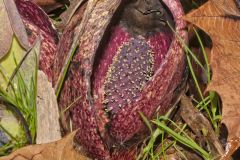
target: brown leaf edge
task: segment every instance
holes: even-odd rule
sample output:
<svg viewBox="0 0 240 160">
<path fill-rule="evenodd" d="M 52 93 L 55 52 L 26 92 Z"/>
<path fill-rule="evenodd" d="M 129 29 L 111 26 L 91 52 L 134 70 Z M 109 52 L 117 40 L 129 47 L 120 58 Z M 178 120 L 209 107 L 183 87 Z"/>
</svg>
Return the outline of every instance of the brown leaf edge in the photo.
<svg viewBox="0 0 240 160">
<path fill-rule="evenodd" d="M 217 92 L 221 97 L 223 106 L 222 111 L 222 121 L 226 126 L 228 130 L 228 141 L 225 154 L 221 159 L 229 159 L 234 152 L 234 151 L 238 149 L 240 145 L 240 127 L 239 123 L 240 119 L 240 80 L 239 82 L 240 74 L 240 55 L 239 57 L 240 49 L 240 11 L 236 5 L 235 0 L 210 0 L 204 4 L 204 5 L 193 11 L 184 17 L 185 20 L 192 23 L 202 29 L 211 36 L 213 43 L 213 47 L 211 51 L 210 63 L 213 73 L 211 82 L 206 91 L 212 90 Z"/>
<path fill-rule="evenodd" d="M 27 146 L 18 150 L 17 150 L 8 156 L 2 157 L 1 156 L 0 160 L 49 160 L 88 160 L 90 159 L 86 157 L 83 152 L 77 151 L 74 146 L 74 137 L 76 133 L 76 131 L 75 131 L 70 134 L 64 138 L 58 141 L 46 144 L 37 145 L 33 145 Z"/>
<path fill-rule="evenodd" d="M 4 4 L 3 0 L 1 0 L 0 3 L 0 21 L 1 19 L 0 23 L 1 27 L 0 32 L 0 44 L 5 44 L 0 46 L 0 58 L 1 58 L 10 50 L 12 42 L 13 32 L 12 30 L 10 21 L 8 17 L 7 11 Z"/>
<path fill-rule="evenodd" d="M 29 44 L 27 33 L 21 17 L 19 13 L 16 5 L 14 0 L 3 0 L 8 14 L 8 17 L 10 21 L 12 30 L 13 30 L 21 45 L 23 47 L 27 50 L 30 49 L 30 42 Z"/>
<path fill-rule="evenodd" d="M 222 146 L 209 121 L 193 104 L 190 98 L 183 94 L 181 98 L 180 107 L 180 114 L 182 118 L 187 124 L 191 129 L 197 136 L 200 140 L 204 142 L 204 141 L 208 143 L 210 148 L 211 154 L 214 158 L 218 158 L 224 154 L 224 150 Z M 203 130 L 207 133 L 205 134 L 202 133 Z"/>
</svg>

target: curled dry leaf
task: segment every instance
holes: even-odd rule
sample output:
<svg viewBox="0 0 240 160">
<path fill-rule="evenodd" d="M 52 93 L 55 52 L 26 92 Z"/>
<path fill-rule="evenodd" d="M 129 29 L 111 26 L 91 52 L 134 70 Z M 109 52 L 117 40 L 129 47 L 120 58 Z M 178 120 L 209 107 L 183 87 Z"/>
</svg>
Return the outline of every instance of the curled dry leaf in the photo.
<svg viewBox="0 0 240 160">
<path fill-rule="evenodd" d="M 26 50 L 29 49 L 30 45 L 29 45 L 27 33 L 23 24 L 22 20 L 15 4 L 14 0 L 1 0 L 0 3 L 0 8 L 1 24 L 1 28 L 0 33 L 1 37 L 0 40 L 1 44 L 5 44 L 0 46 L 0 58 L 2 58 L 9 50 L 12 43 L 13 35 L 14 34 L 18 39 L 18 40 L 22 47 L 26 49 Z"/>
<path fill-rule="evenodd" d="M 16 5 L 14 0 L 4 0 L 4 2 L 6 9 L 8 13 L 8 17 L 10 21 L 11 25 L 11 27 L 15 35 L 18 39 L 23 48 L 28 49 L 30 48 L 30 45 L 28 39 L 27 33 L 21 17 L 19 13 Z"/>
<path fill-rule="evenodd" d="M 85 157 L 83 153 L 79 153 L 81 152 L 74 149 L 74 143 L 73 139 L 76 132 L 73 132 L 64 138 L 58 141 L 52 143 L 37 145 L 31 145 L 20 149 L 14 152 L 8 156 L 2 157 L 1 156 L 0 160 L 48 160 L 89 160 L 89 158 Z"/>
<path fill-rule="evenodd" d="M 39 144 L 46 143 L 58 140 L 61 138 L 60 126 L 59 121 L 59 116 L 57 100 L 54 90 L 52 87 L 52 84 L 48 81 L 47 77 L 42 71 L 38 71 L 38 78 L 37 83 L 38 81 L 37 94 L 37 134 L 36 143 Z"/>
<path fill-rule="evenodd" d="M 0 46 L 0 58 L 1 58 L 6 54 L 7 54 L 9 50 L 12 43 L 13 35 L 15 35 L 18 39 L 18 41 L 24 49 L 29 49 L 29 43 L 26 31 L 23 23 L 19 13 L 15 4 L 14 0 L 1 0 L 0 3 L 0 10 L 1 28 L 0 33 L 1 37 L 0 40 L 1 44 L 5 44 Z"/>
<path fill-rule="evenodd" d="M 0 46 L 0 58 L 2 58 L 9 50 L 11 46 L 13 33 L 11 26 L 10 20 L 9 20 L 7 12 L 5 6 L 3 2 L 3 0 L 0 0 L 0 21 L 1 19 L 0 24 L 0 44 L 5 44 Z"/>
<path fill-rule="evenodd" d="M 231 155 L 240 145 L 240 127 L 239 123 L 240 119 L 240 76 L 240 30 L 240 11 L 236 4 L 236 0 L 210 0 L 205 4 L 198 9 L 188 14 L 185 18 L 188 21 L 196 25 L 205 31 L 211 36 L 213 43 L 213 47 L 211 53 L 211 67 L 213 72 L 212 81 L 206 90 L 214 90 L 221 96 L 223 108 L 222 111 L 222 123 L 224 123 L 228 129 L 228 153 L 225 158 Z"/>
<path fill-rule="evenodd" d="M 180 112 L 181 116 L 183 119 L 197 136 L 202 140 L 208 143 L 210 147 L 210 150 L 214 158 L 215 157 L 216 158 L 221 156 L 224 154 L 224 150 L 221 144 L 210 123 L 206 117 L 195 107 L 193 105 L 190 98 L 189 99 L 186 95 L 182 95 L 181 100 L 181 105 Z M 203 135 L 202 133 L 203 131 L 206 132 L 206 135 Z"/>
</svg>

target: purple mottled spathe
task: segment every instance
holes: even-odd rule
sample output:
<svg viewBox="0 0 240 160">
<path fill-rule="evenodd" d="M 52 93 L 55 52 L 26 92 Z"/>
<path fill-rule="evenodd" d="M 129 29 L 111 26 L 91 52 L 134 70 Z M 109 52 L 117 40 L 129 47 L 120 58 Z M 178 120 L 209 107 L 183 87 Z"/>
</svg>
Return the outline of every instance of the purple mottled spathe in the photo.
<svg viewBox="0 0 240 160">
<path fill-rule="evenodd" d="M 56 30 L 54 29 L 52 24 L 50 20 L 43 10 L 41 9 L 35 4 L 30 1 L 26 0 L 15 0 L 16 5 L 21 16 L 23 22 L 25 26 L 30 44 L 34 43 L 37 37 L 40 37 L 41 43 L 40 49 L 40 53 L 39 68 L 48 76 L 48 80 L 52 82 L 52 76 L 53 64 L 56 53 L 57 46 L 58 40 L 58 34 Z"/>
<path fill-rule="evenodd" d="M 134 157 L 134 149 L 126 148 L 122 151 L 121 147 L 135 139 L 135 142 L 139 142 L 136 137 L 140 136 L 146 131 L 146 127 L 143 122 L 139 114 L 141 111 L 149 120 L 158 113 L 163 114 L 168 110 L 175 95 L 175 90 L 181 82 L 185 66 L 185 58 L 181 44 L 178 40 L 177 36 L 172 33 L 170 29 L 154 33 L 147 37 L 140 35 L 134 35 L 129 32 L 128 28 L 120 23 L 107 30 L 112 33 L 101 48 L 100 52 L 94 58 L 94 65 L 91 67 L 91 60 L 86 58 L 87 56 L 85 50 L 80 50 L 91 43 L 89 40 L 82 41 L 78 51 L 74 57 L 70 66 L 59 100 L 59 104 L 61 108 L 69 105 L 78 98 L 78 100 L 71 109 L 71 113 L 74 127 L 79 129 L 76 135 L 77 140 L 87 152 L 89 156 L 98 159 L 126 159 L 123 157 Z M 171 12 L 175 23 L 175 29 L 179 36 L 185 41 L 188 39 L 185 31 L 186 23 L 179 18 L 184 14 L 179 0 L 162 0 Z M 90 85 L 84 78 L 88 76 L 91 78 Z M 99 24 L 94 24 L 95 27 Z M 88 86 L 92 87 L 89 90 Z"/>
</svg>

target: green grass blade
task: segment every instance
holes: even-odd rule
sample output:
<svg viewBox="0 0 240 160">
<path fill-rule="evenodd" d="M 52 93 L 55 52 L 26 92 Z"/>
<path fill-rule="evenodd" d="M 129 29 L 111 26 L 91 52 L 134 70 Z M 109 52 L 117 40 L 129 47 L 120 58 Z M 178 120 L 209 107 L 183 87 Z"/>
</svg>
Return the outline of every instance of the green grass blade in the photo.
<svg viewBox="0 0 240 160">
<path fill-rule="evenodd" d="M 164 130 L 165 131 L 175 139 L 179 142 L 188 147 L 194 150 L 205 159 L 208 160 L 210 160 L 210 154 L 208 153 L 203 149 L 196 143 L 191 139 L 187 138 L 183 136 L 182 136 L 171 129 L 166 125 L 157 120 L 153 121 L 153 123 L 155 123 L 159 128 Z"/>
</svg>

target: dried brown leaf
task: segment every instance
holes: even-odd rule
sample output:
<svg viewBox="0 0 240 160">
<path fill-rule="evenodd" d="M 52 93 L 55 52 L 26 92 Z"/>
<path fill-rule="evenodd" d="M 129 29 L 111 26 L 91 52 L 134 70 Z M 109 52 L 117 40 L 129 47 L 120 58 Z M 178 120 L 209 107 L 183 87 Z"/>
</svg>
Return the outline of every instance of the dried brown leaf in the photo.
<svg viewBox="0 0 240 160">
<path fill-rule="evenodd" d="M 26 48 L 24 49 L 29 49 L 30 45 L 29 43 L 27 34 L 21 17 L 19 13 L 14 0 L 3 0 L 8 14 L 8 17 L 10 21 L 11 25 L 11 27 L 22 47 Z"/>
<path fill-rule="evenodd" d="M 210 123 L 206 117 L 195 107 L 193 105 L 190 98 L 189 99 L 186 95 L 182 95 L 181 100 L 181 105 L 180 112 L 181 116 L 183 119 L 197 136 L 203 141 L 208 142 L 211 152 L 214 157 L 218 157 L 224 154 L 224 150 L 221 144 Z M 202 130 L 206 132 L 206 135 L 202 134 Z"/>
<path fill-rule="evenodd" d="M 0 158 L 0 160 L 88 160 L 88 159 L 84 154 L 79 152 L 74 149 L 74 144 L 73 139 L 75 135 L 75 131 L 64 138 L 58 141 L 51 143 L 39 145 L 31 145 L 20 149 L 12 153 L 11 155 Z"/>
<path fill-rule="evenodd" d="M 213 72 L 212 81 L 206 90 L 213 90 L 217 92 L 221 97 L 223 106 L 222 113 L 222 122 L 227 126 L 228 130 L 228 154 L 225 156 L 227 157 L 233 153 L 240 145 L 240 127 L 239 123 L 240 119 L 240 80 L 239 82 L 240 74 L 240 29 L 240 11 L 236 5 L 236 2 L 233 0 L 224 1 L 226 0 L 210 0 L 198 9 L 188 14 L 185 18 L 188 21 L 196 25 L 205 31 L 211 36 L 213 43 L 213 47 L 211 53 L 211 65 Z"/>
<path fill-rule="evenodd" d="M 0 0 L 0 27 L 1 25 L 0 30 L 0 44 L 4 44 L 5 45 L 1 45 L 0 50 L 0 58 L 2 58 L 9 50 L 11 46 L 13 33 L 10 22 L 8 18 L 8 16 L 5 6 L 3 2 L 3 0 Z"/>
<path fill-rule="evenodd" d="M 37 94 L 37 134 L 36 143 L 39 144 L 46 143 L 54 141 L 61 139 L 60 125 L 59 122 L 59 114 L 57 100 L 54 90 L 52 87 L 52 85 L 48 80 L 46 75 L 42 71 L 38 71 L 38 78 L 37 83 L 38 81 Z"/>
</svg>

